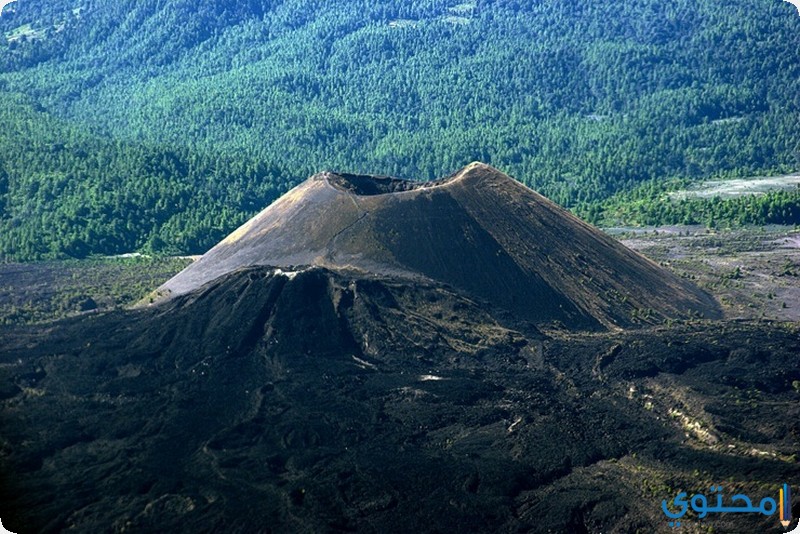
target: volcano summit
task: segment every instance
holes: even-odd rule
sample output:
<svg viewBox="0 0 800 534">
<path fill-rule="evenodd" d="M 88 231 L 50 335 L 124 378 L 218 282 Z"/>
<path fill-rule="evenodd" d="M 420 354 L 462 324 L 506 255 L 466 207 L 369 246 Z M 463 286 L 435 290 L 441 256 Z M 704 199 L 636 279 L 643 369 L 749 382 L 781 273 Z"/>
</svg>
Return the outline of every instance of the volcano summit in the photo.
<svg viewBox="0 0 800 534">
<path fill-rule="evenodd" d="M 269 265 L 282 267 L 319 266 L 442 282 L 540 324 L 558 322 L 574 330 L 633 326 L 635 318 L 644 317 L 649 321 L 697 316 L 720 318 L 716 302 L 703 292 L 617 242 L 496 169 L 475 162 L 449 177 L 426 183 L 390 178 L 324 172 L 309 178 L 223 240 L 200 259 L 159 288 L 163 296 L 185 294 L 218 277 L 244 267 Z"/>
</svg>

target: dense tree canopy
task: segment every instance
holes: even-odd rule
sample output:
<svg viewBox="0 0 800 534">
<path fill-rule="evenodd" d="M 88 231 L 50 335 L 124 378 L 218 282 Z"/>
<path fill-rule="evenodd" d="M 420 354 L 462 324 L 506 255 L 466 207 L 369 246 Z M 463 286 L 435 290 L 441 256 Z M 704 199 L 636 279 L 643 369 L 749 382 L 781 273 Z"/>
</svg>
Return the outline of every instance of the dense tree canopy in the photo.
<svg viewBox="0 0 800 534">
<path fill-rule="evenodd" d="M 607 199 L 668 178 L 694 179 L 792 170 L 798 166 L 800 130 L 800 19 L 792 5 L 776 0 L 708 0 L 575 2 L 571 0 L 386 1 L 346 0 L 202 0 L 198 2 L 149 0 L 16 0 L 0 18 L 0 29 L 7 37 L 0 54 L 0 257 L 23 259 L 52 256 L 123 252 L 142 248 L 172 252 L 202 252 L 217 239 L 306 176 L 325 168 L 427 179 L 445 175 L 475 159 L 493 164 L 557 201 L 598 221 L 605 209 L 624 214 Z M 728 203 L 714 215 L 744 222 L 780 219 L 742 217 L 744 201 Z M 774 213 L 796 220 L 796 196 L 776 193 Z M 673 221 L 676 204 L 634 217 L 640 221 Z"/>
</svg>

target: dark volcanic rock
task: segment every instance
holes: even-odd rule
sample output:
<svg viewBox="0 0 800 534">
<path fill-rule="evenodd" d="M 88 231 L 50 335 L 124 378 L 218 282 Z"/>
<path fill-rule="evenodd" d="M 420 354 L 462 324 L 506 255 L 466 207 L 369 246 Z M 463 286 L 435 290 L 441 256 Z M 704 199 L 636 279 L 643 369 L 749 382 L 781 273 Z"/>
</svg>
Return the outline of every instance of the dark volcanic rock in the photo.
<svg viewBox="0 0 800 534">
<path fill-rule="evenodd" d="M 773 497 L 780 482 L 797 480 L 800 407 L 793 384 L 800 378 L 797 326 L 724 322 L 688 322 L 623 331 L 615 327 L 633 324 L 633 311 L 650 309 L 649 319 L 718 313 L 712 299 L 493 169 L 476 164 L 447 179 L 425 185 L 389 178 L 321 174 L 295 189 L 163 286 L 171 294 L 157 306 L 74 318 L 54 324 L 0 329 L 0 519 L 13 532 L 637 532 L 668 531 L 660 503 L 682 492 L 702 493 L 723 480 L 730 492 Z M 778 532 L 778 522 L 758 515 L 686 519 L 687 531 Z"/>
<path fill-rule="evenodd" d="M 719 309 L 714 300 L 699 289 L 625 247 L 519 183 L 487 165 L 474 163 L 452 176 L 435 182 L 422 183 L 392 178 L 322 173 L 305 181 L 226 238 L 203 257 L 163 285 L 162 293 L 170 295 L 184 294 L 221 275 L 243 267 L 257 265 L 316 265 L 435 280 L 452 286 L 539 323 L 559 322 L 570 328 L 592 329 L 600 327 L 631 326 L 639 321 L 659 323 L 665 318 L 688 318 L 700 313 L 707 318 L 719 318 Z"/>
<path fill-rule="evenodd" d="M 666 530 L 659 503 L 680 491 L 707 491 L 707 483 L 723 480 L 754 493 L 800 475 L 797 465 L 786 460 L 797 449 L 800 414 L 791 382 L 798 379 L 798 331 L 775 325 L 682 326 L 671 329 L 640 329 L 635 333 L 543 336 L 530 324 L 493 316 L 489 306 L 435 282 L 408 283 L 406 278 L 313 268 L 291 273 L 257 266 L 226 275 L 196 291 L 151 308 L 72 319 L 51 326 L 4 329 L 0 338 L 0 389 L 3 393 L 0 516 L 13 532 L 97 531 L 242 532 L 520 532 L 622 532 Z M 777 522 L 751 517 L 708 522 L 722 531 L 764 531 Z M 671 410 L 702 420 L 717 441 L 708 443 L 686 432 Z M 758 446 L 773 452 L 765 456 L 749 452 Z M 734 387 L 725 382 L 732 373 L 741 378 Z"/>
</svg>

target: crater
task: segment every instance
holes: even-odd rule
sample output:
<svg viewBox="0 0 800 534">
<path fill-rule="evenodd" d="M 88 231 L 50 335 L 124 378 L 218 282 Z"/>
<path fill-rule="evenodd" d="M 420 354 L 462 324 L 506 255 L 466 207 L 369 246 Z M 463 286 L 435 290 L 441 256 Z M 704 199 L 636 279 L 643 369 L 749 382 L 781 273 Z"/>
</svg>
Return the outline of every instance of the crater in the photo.
<svg viewBox="0 0 800 534">
<path fill-rule="evenodd" d="M 385 176 L 362 175 L 345 173 L 335 173 L 327 172 L 322 175 L 323 179 L 336 188 L 360 196 L 373 196 L 397 193 L 439 186 L 451 181 L 457 174 L 431 181 L 418 181 Z"/>
</svg>

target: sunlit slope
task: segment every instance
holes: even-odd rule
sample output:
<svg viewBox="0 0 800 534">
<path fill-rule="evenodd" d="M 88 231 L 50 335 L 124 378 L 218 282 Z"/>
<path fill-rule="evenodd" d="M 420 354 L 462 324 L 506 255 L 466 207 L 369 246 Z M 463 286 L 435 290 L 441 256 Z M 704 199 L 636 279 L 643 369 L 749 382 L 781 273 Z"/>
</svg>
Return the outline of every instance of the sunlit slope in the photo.
<svg viewBox="0 0 800 534">
<path fill-rule="evenodd" d="M 160 287 L 163 295 L 183 294 L 221 276 L 246 266 L 269 265 L 291 270 L 311 265 L 432 279 L 448 284 L 538 322 L 559 321 L 570 327 L 625 326 L 641 320 L 650 321 L 701 314 L 711 318 L 719 315 L 714 301 L 698 289 L 628 249 L 531 190 L 490 166 L 475 162 L 450 177 L 425 184 L 391 178 L 321 173 L 308 179 L 223 240 L 199 260 Z"/>
</svg>

